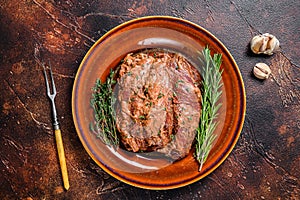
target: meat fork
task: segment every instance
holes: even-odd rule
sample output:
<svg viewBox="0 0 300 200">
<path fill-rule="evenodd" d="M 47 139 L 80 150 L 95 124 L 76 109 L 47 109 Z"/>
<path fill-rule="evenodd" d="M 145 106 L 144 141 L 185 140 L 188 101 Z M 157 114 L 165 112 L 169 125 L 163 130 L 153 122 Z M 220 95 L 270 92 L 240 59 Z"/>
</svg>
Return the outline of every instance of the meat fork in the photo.
<svg viewBox="0 0 300 200">
<path fill-rule="evenodd" d="M 59 121 L 58 123 L 56 108 L 54 98 L 55 100 L 56 93 L 56 89 L 54 81 L 53 76 L 52 70 L 50 64 L 49 65 L 50 76 L 52 88 L 52 93 L 51 93 L 48 79 L 45 65 L 43 64 L 42 64 L 44 71 L 45 80 L 46 84 L 47 94 L 51 102 L 52 108 L 53 121 L 53 125 L 55 136 L 58 154 L 60 165 L 62 176 L 64 187 L 67 191 L 69 188 L 69 183 L 65 157 L 63 144 L 60 127 L 59 126 Z"/>
</svg>

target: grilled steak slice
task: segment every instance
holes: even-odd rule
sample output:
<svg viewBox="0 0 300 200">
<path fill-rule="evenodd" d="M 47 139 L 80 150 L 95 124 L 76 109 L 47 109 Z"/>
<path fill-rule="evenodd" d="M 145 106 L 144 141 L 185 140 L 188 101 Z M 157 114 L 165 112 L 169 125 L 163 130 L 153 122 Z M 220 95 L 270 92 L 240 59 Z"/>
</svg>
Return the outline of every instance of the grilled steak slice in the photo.
<svg viewBox="0 0 300 200">
<path fill-rule="evenodd" d="M 176 160 L 182 158 L 188 154 L 195 136 L 195 131 L 198 127 L 201 109 L 200 105 L 201 95 L 199 88 L 195 83 L 200 83 L 200 75 L 181 55 L 173 53 L 154 50 L 150 51 L 133 54 L 128 54 L 121 65 L 119 73 L 118 85 L 116 89 L 117 100 L 116 105 L 116 121 L 118 130 L 120 133 L 122 143 L 126 149 L 134 152 L 143 151 L 158 151 Z"/>
</svg>

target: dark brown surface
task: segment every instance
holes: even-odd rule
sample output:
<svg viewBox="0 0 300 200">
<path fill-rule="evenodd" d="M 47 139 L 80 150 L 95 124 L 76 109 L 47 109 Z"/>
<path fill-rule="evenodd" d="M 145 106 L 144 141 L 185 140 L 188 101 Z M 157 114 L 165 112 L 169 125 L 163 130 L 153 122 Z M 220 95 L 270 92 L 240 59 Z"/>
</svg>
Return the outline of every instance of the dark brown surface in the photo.
<svg viewBox="0 0 300 200">
<path fill-rule="evenodd" d="M 292 1 L 227 1 L 223 2 L 167 0 L 155 1 L 67 1 L 43 1 L 39 0 L 29 1 L 8 1 L 0 0 L 0 75 L 1 79 L 0 150 L 0 199 L 142 199 L 197 199 L 201 197 L 211 199 L 300 199 L 300 49 L 300 2 L 296 0 Z M 114 179 L 100 169 L 88 156 L 78 138 L 73 124 L 71 112 L 71 95 L 74 78 L 79 65 L 84 55 L 95 41 L 114 26 L 131 19 L 147 15 L 169 15 L 186 19 L 196 23 L 209 30 L 225 44 L 235 59 L 241 71 L 245 84 L 247 96 L 247 108 L 246 119 L 241 136 L 234 150 L 223 164 L 207 177 L 191 185 L 174 190 L 162 191 L 151 191 L 133 187 Z M 63 189 L 50 116 L 50 105 L 46 95 L 42 69 L 34 58 L 34 48 L 40 44 L 44 61 L 50 59 L 58 92 L 56 100 L 66 153 L 71 187 L 66 193 Z M 249 40 L 256 34 L 267 32 L 274 34 L 281 43 L 281 51 L 272 56 L 255 56 L 248 51 Z M 254 78 L 251 71 L 256 62 L 264 62 L 271 65 L 272 77 L 263 82 Z"/>
</svg>

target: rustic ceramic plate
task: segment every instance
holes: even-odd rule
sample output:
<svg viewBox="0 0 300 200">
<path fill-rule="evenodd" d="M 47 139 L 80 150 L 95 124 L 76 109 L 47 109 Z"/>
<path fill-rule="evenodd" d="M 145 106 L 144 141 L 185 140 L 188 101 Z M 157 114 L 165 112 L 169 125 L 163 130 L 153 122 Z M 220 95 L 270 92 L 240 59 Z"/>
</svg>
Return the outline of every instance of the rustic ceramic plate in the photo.
<svg viewBox="0 0 300 200">
<path fill-rule="evenodd" d="M 171 17 L 155 16 L 136 19 L 125 23 L 111 30 L 98 40 L 87 53 L 82 62 L 77 73 L 74 84 L 72 98 L 72 102 L 73 116 L 78 135 L 85 149 L 92 158 L 101 168 L 114 177 L 124 182 L 134 186 L 150 189 L 170 189 L 185 186 L 201 179 L 206 176 L 218 167 L 226 158 L 232 150 L 238 139 L 243 125 L 246 105 L 244 86 L 238 67 L 230 53 L 222 43 L 214 36 L 203 28 L 195 24 L 185 20 Z M 223 87 L 222 86 L 223 93 L 221 99 L 223 105 L 218 118 L 219 124 L 215 132 L 218 136 L 213 148 L 201 172 L 198 171 L 199 166 L 193 156 L 193 149 L 190 154 L 182 160 L 172 163 L 160 157 L 149 157 L 141 153 L 131 153 L 121 149 L 116 150 L 102 143 L 89 128 L 90 123 L 94 121 L 93 109 L 90 105 L 91 96 L 93 87 L 97 78 L 104 80 L 109 73 L 110 69 L 116 67 L 120 61 L 127 53 L 148 48 L 165 48 L 182 54 L 195 66 L 199 66 L 198 54 L 205 46 L 209 47 L 212 53 L 221 53 L 223 60 L 221 68 L 224 70 L 222 75 Z"/>
</svg>

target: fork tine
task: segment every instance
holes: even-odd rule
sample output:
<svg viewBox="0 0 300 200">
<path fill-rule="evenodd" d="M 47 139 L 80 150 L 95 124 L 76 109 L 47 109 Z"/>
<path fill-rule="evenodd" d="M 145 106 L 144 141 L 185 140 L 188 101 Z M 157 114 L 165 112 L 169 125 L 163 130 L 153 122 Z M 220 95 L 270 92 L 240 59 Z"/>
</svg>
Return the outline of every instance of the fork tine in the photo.
<svg viewBox="0 0 300 200">
<path fill-rule="evenodd" d="M 43 62 L 42 64 L 44 72 L 44 75 L 46 84 L 46 88 L 48 97 L 50 97 L 51 93 L 50 95 L 50 89 L 47 75 L 46 68 Z"/>
<path fill-rule="evenodd" d="M 56 89 L 54 80 L 53 75 L 52 68 L 51 67 L 50 60 L 49 63 L 50 75 L 51 79 L 52 85 L 52 90 L 54 97 L 56 94 Z"/>
<path fill-rule="evenodd" d="M 52 100 L 55 98 L 56 94 L 56 90 L 53 74 L 50 63 L 50 60 L 49 63 L 49 67 L 50 79 L 52 87 L 52 94 L 51 91 L 48 78 L 47 71 L 45 66 L 43 62 L 42 65 L 43 66 L 45 79 L 47 92 L 48 97 Z"/>
</svg>

